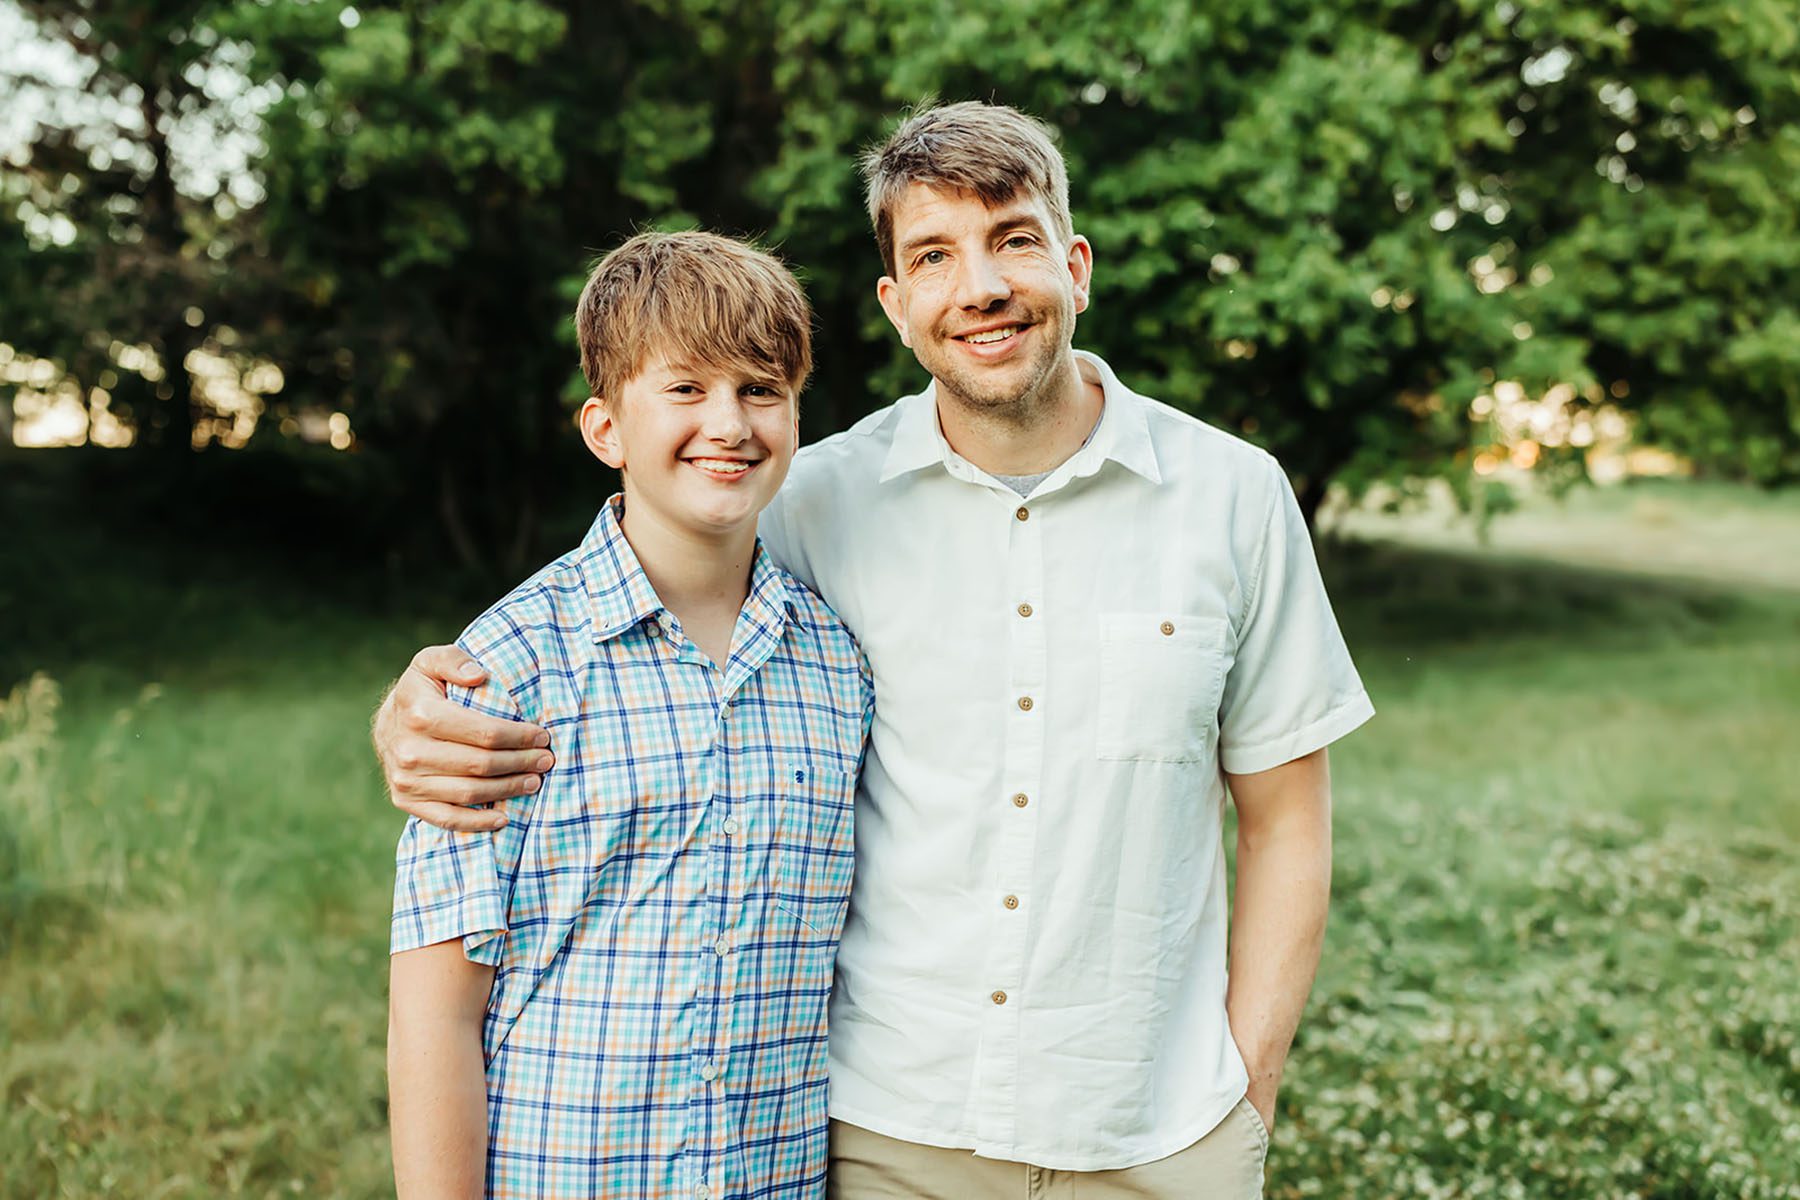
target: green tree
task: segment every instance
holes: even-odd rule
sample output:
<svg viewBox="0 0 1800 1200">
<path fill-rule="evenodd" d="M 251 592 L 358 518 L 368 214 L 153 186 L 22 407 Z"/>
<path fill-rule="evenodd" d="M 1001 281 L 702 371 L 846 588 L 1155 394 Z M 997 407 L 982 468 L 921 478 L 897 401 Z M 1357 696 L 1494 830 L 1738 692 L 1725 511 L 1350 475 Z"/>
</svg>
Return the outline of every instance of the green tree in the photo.
<svg viewBox="0 0 1800 1200">
<path fill-rule="evenodd" d="M 782 155 L 762 179 L 782 237 L 843 254 L 831 217 L 855 204 L 845 152 L 875 116 L 926 95 L 998 98 L 1042 114 L 1062 131 L 1078 224 L 1097 243 L 1097 302 L 1078 335 L 1154 393 L 1272 447 L 1289 467 L 1309 515 L 1335 478 L 1355 484 L 1467 466 L 1469 401 L 1499 376 L 1536 388 L 1570 382 L 1587 405 L 1606 397 L 1642 412 L 1651 434 L 1722 469 L 1773 484 L 1800 475 L 1800 345 L 1795 330 L 1800 14 L 1785 4 L 1675 3 L 1240 3 L 1194 9 L 1142 2 L 1095 6 L 1071 2 L 1021 6 L 933 3 L 794 4 L 781 21 Z M 882 390 L 917 372 L 893 351 Z M 864 299 L 865 332 L 878 337 L 879 320 Z"/>
<path fill-rule="evenodd" d="M 28 148 L 14 160 L 0 165 L 0 228 L 8 285 L 0 310 L 7 336 L 37 356 L 53 358 L 86 388 L 107 383 L 118 414 L 134 421 L 143 444 L 182 453 L 192 445 L 201 404 L 186 366 L 189 354 L 204 343 L 236 271 L 251 270 L 236 254 L 229 226 L 256 195 L 240 172 L 254 148 L 247 139 L 252 106 L 239 67 L 245 48 L 222 41 L 210 20 L 219 6 L 211 0 L 140 2 L 10 0 L 44 48 L 66 52 L 44 56 L 48 67 L 10 72 L 3 88 L 13 115 L 29 114 Z M 119 371 L 110 350 L 115 343 L 148 346 L 157 363 L 143 372 Z M 184 137 L 191 148 L 185 159 L 174 143 Z"/>
</svg>

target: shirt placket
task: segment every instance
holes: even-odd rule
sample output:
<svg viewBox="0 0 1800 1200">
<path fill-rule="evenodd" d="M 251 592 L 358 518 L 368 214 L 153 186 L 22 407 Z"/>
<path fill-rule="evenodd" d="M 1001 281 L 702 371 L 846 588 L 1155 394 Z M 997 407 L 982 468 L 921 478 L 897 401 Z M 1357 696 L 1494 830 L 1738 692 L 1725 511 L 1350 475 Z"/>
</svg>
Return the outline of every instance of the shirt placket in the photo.
<svg viewBox="0 0 1800 1200">
<path fill-rule="evenodd" d="M 734 696 L 717 694 L 718 680 L 696 647 L 684 643 L 681 654 L 703 670 L 717 702 L 712 741 L 699 782 L 708 798 L 699 829 L 704 894 L 698 944 L 691 952 L 696 964 L 698 1014 L 688 1055 L 690 1096 L 689 1111 L 696 1119 L 687 1139 L 692 1151 L 688 1194 L 696 1200 L 715 1200 L 728 1194 L 726 1176 L 730 1131 L 726 1110 L 732 1042 L 736 952 L 734 933 L 743 905 L 742 857 L 733 834 L 738 823 L 730 765 L 734 756 L 728 752 L 735 734 L 730 717 Z"/>
<path fill-rule="evenodd" d="M 1031 998 L 1023 993 L 1026 938 L 1032 903 L 1031 871 L 1040 816 L 1046 721 L 1055 709 L 1045 693 L 1047 651 L 1043 543 L 1045 522 L 1038 503 L 1020 503 L 1009 512 L 1005 570 L 1006 682 L 1003 761 L 1000 794 L 988 798 L 991 825 L 998 828 L 996 870 L 983 902 L 989 907 L 986 994 L 980 1001 L 982 1016 L 977 1071 L 976 1134 L 984 1144 L 1009 1145 L 1015 1141 L 1021 1013 Z"/>
</svg>

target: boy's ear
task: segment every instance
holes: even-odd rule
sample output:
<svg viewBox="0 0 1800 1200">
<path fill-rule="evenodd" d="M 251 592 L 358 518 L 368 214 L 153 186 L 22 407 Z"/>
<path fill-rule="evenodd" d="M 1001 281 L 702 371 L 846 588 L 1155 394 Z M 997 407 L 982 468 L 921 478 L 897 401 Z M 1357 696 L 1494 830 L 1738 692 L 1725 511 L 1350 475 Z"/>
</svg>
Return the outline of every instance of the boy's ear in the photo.
<svg viewBox="0 0 1800 1200">
<path fill-rule="evenodd" d="M 598 397 L 590 396 L 579 411 L 578 422 L 584 441 L 591 452 L 601 461 L 614 469 L 621 470 L 625 467 L 625 455 L 612 407 Z"/>
</svg>

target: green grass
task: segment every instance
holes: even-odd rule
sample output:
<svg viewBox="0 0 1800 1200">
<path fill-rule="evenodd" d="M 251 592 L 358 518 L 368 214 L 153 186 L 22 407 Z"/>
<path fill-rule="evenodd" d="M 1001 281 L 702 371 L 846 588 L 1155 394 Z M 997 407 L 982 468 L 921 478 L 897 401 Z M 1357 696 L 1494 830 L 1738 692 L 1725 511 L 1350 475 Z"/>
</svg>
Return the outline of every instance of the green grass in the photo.
<svg viewBox="0 0 1800 1200">
<path fill-rule="evenodd" d="M 1321 976 L 1291 1064 L 1269 1180 L 1271 1197 L 1800 1197 L 1800 737 L 1800 596 L 1730 591 L 1404 549 L 1350 545 L 1331 559 L 1334 597 L 1381 715 L 1334 751 L 1338 838 L 1334 912 Z M 382 798 L 366 746 L 366 718 L 381 687 L 418 644 L 453 633 L 467 604 L 381 599 L 379 587 L 223 546 L 171 555 L 153 540 L 69 519 L 0 542 L 0 604 L 34 634 L 0 649 L 0 691 L 19 681 L 0 730 L 0 1196 L 388 1195 L 383 1074 L 386 915 L 396 817 Z M 22 682 L 35 666 L 53 676 L 28 699 Z"/>
</svg>

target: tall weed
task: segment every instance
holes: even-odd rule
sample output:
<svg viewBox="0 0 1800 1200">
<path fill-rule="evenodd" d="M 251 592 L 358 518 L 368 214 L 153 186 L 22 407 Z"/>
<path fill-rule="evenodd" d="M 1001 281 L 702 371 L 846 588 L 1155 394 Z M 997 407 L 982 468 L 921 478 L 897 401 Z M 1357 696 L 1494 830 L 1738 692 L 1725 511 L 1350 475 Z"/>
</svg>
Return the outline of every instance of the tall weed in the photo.
<svg viewBox="0 0 1800 1200">
<path fill-rule="evenodd" d="M 85 907 L 69 887 L 70 873 L 56 821 L 55 802 L 58 765 L 57 720 L 61 690 L 49 676 L 39 672 L 0 699 L 0 954 L 83 915 Z"/>
</svg>

